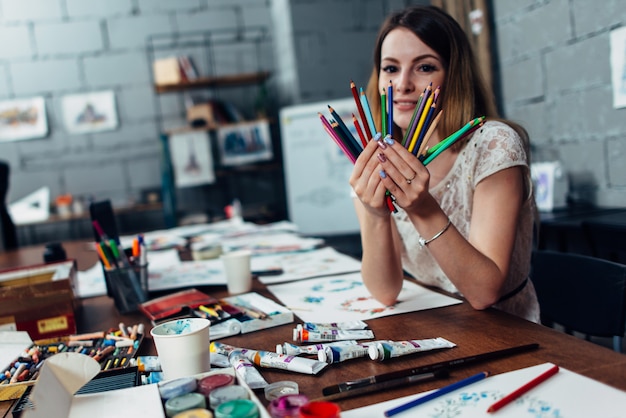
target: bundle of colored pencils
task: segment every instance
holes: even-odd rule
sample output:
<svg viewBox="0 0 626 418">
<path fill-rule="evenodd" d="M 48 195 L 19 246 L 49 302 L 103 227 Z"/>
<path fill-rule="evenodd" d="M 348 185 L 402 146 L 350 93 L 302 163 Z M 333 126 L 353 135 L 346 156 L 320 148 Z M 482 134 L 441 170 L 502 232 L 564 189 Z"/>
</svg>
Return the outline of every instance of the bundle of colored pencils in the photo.
<svg viewBox="0 0 626 418">
<path fill-rule="evenodd" d="M 420 96 L 411 119 L 409 126 L 401 142 L 404 147 L 418 157 L 423 164 L 427 165 L 436 157 L 456 142 L 470 134 L 484 122 L 484 116 L 471 120 L 460 129 L 435 145 L 428 147 L 429 140 L 436 128 L 444 110 L 437 110 L 437 101 L 440 90 L 439 86 L 433 91 L 431 82 Z M 321 113 L 319 113 L 320 120 L 329 135 L 343 151 L 350 160 L 354 163 L 367 143 L 374 135 L 376 129 L 367 98 L 362 88 L 357 92 L 355 83 L 351 81 L 350 86 L 361 121 L 352 113 L 353 124 L 360 140 L 357 140 L 336 111 L 329 105 L 328 107 L 332 118 L 328 119 Z M 381 136 L 393 135 L 393 88 L 390 80 L 389 87 L 381 92 Z"/>
</svg>

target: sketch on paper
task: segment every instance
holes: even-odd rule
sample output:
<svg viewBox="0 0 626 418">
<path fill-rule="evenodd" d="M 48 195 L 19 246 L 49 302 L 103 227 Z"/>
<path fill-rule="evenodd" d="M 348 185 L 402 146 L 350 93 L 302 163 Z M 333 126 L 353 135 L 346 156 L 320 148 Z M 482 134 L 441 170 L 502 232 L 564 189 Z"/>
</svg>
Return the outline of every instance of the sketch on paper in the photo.
<svg viewBox="0 0 626 418">
<path fill-rule="evenodd" d="M 189 187 L 215 183 L 215 175 L 213 165 L 213 160 L 210 143 L 210 139 L 206 131 L 191 131 L 169 135 L 169 142 L 170 156 L 174 169 L 174 176 L 177 187 Z"/>
<path fill-rule="evenodd" d="M 362 283 L 361 273 L 347 273 L 349 274 L 336 275 L 268 286 L 268 288 L 284 305 L 294 309 L 303 321 L 316 322 L 336 322 L 337 317 L 345 321 L 354 320 L 366 320 L 391 315 L 458 304 L 462 301 L 428 289 L 413 282 L 406 280 L 398 297 L 398 302 L 392 306 L 386 306 L 375 300 Z"/>
<path fill-rule="evenodd" d="M 29 139 L 45 137 L 48 133 L 48 128 L 45 107 L 45 101 L 43 97 L 35 97 L 35 98 L 4 101 L 0 102 L 0 141 L 12 141 Z"/>
<path fill-rule="evenodd" d="M 115 105 L 114 91 L 102 91 L 79 94 L 67 95 L 62 98 L 62 106 L 65 126 L 68 132 L 74 134 L 80 134 L 110 130 L 116 129 L 118 125 L 117 115 Z"/>
</svg>

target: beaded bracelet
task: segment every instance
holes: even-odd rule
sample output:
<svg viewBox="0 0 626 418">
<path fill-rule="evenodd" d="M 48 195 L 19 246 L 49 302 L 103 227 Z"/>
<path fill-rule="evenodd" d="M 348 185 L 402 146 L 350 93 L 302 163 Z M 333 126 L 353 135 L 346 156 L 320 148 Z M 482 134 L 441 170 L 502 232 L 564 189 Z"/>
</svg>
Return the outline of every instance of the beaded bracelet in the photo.
<svg viewBox="0 0 626 418">
<path fill-rule="evenodd" d="M 424 240 L 421 236 L 418 241 L 418 242 L 421 248 L 433 241 L 439 237 L 444 233 L 445 233 L 451 224 L 451 221 L 448 217 L 448 220 L 445 226 L 437 233 L 431 238 L 427 240 Z"/>
</svg>

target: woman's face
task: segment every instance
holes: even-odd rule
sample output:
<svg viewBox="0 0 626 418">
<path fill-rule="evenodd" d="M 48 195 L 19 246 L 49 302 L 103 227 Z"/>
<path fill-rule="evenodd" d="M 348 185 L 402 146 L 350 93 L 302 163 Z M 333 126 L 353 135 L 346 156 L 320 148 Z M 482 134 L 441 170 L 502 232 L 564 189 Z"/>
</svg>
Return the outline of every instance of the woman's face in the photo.
<svg viewBox="0 0 626 418">
<path fill-rule="evenodd" d="M 441 59 L 438 54 L 424 43 L 412 32 L 405 28 L 397 28 L 388 33 L 381 46 L 381 61 L 379 77 L 379 92 L 386 91 L 391 80 L 393 87 L 393 117 L 396 124 L 404 131 L 408 128 L 411 118 L 420 95 L 431 82 L 433 91 L 439 86 L 443 88 L 442 84 L 445 78 L 445 71 Z"/>
</svg>

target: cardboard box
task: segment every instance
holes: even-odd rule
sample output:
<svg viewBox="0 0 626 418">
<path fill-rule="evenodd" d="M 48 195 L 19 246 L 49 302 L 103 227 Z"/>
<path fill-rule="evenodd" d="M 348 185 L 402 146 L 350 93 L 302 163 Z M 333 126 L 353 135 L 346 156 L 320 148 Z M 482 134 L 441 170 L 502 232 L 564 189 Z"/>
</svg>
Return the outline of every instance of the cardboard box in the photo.
<svg viewBox="0 0 626 418">
<path fill-rule="evenodd" d="M 204 121 L 204 122 L 208 128 L 214 128 L 218 126 L 218 121 L 216 120 L 215 113 L 214 104 L 209 102 L 205 103 L 202 103 L 191 106 L 187 109 L 186 114 L 187 121 L 191 124 L 195 123 L 196 124 L 200 121 Z"/>
<path fill-rule="evenodd" d="M 75 295 L 77 268 L 75 260 L 64 261 L 5 270 L 0 270 L 0 329 L 9 330 L 27 331 L 32 339 L 41 339 L 62 336 L 76 333 L 75 309 L 78 301 Z"/>
<path fill-rule="evenodd" d="M 155 84 L 160 85 L 177 84 L 183 81 L 182 78 L 178 58 L 176 57 L 168 57 L 153 61 L 153 68 Z"/>
</svg>

